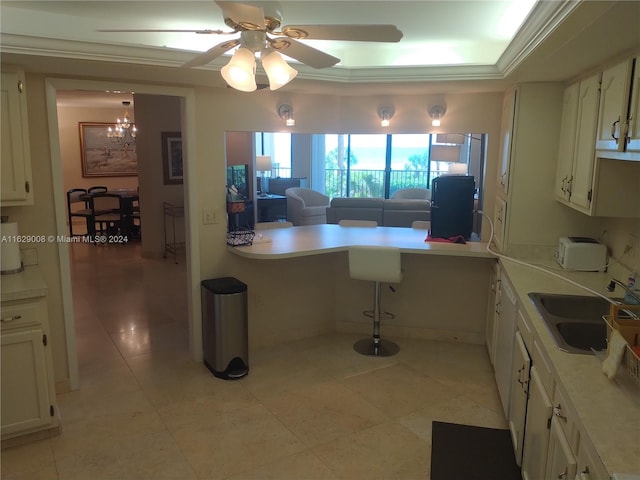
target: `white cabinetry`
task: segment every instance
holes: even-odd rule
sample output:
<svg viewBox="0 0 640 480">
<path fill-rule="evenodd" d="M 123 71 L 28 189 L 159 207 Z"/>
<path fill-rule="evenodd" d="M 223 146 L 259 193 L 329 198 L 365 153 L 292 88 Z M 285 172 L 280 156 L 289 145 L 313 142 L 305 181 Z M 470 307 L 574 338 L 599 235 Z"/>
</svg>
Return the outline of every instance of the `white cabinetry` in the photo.
<svg viewBox="0 0 640 480">
<path fill-rule="evenodd" d="M 511 373 L 516 325 L 517 307 L 515 295 L 511 286 L 506 276 L 502 275 L 500 285 L 500 300 L 498 304 L 498 314 L 495 318 L 495 347 L 494 368 L 496 383 L 505 414 L 508 418 L 512 384 L 512 377 Z"/>
<path fill-rule="evenodd" d="M 512 151 L 512 144 L 514 128 L 514 124 L 516 120 L 515 110 L 516 106 L 517 90 L 514 89 L 507 92 L 504 96 L 501 123 L 501 135 L 500 158 L 497 182 L 502 193 L 506 195 L 509 190 L 509 174 Z"/>
<path fill-rule="evenodd" d="M 586 480 L 609 479 L 609 474 L 589 441 L 584 436 L 580 441 L 577 458 L 577 471 L 576 480 Z"/>
<path fill-rule="evenodd" d="M 522 463 L 521 468 L 523 480 L 539 480 L 545 478 L 549 439 L 549 430 L 552 414 L 552 403 L 534 364 L 531 369 L 529 395 L 527 410 Z"/>
<path fill-rule="evenodd" d="M 516 332 L 512 366 L 512 385 L 510 405 L 508 420 L 509 428 L 511 434 L 517 464 L 521 466 L 528 394 L 531 360 L 520 332 Z"/>
<path fill-rule="evenodd" d="M 1 429 L 2 441 L 21 435 L 31 434 L 45 430 L 57 430 L 58 422 L 55 401 L 55 391 L 49 337 L 46 303 L 46 296 L 2 302 L 1 311 L 1 400 L 2 404 L 1 421 Z"/>
<path fill-rule="evenodd" d="M 595 234 L 599 228 L 594 220 L 549 199 L 554 197 L 562 108 L 562 97 L 566 85 L 554 82 L 540 82 L 519 84 L 514 93 L 508 91 L 507 96 L 511 95 L 515 106 L 512 111 L 508 106 L 503 111 L 503 130 L 511 125 L 511 132 L 501 132 L 502 151 L 496 153 L 504 158 L 496 158 L 498 183 L 493 215 L 495 222 L 494 243 L 497 250 L 508 256 L 527 257 L 542 245 L 553 248 L 557 245 L 557 240 L 568 231 L 579 231 L 585 234 Z M 509 155 L 504 153 L 507 135 L 510 140 Z M 510 113 L 510 123 L 504 118 Z M 505 194 L 503 183 L 509 188 Z"/>
<path fill-rule="evenodd" d="M 629 108 L 632 88 L 637 89 L 637 87 L 632 85 L 632 75 L 635 59 L 628 59 L 605 70 L 602 75 L 601 97 L 598 120 L 596 149 L 617 152 L 625 152 L 630 142 L 627 135 L 631 129 L 637 133 L 637 126 L 629 127 L 631 121 L 635 123 L 636 119 L 629 120 L 630 113 Z"/>
<path fill-rule="evenodd" d="M 485 339 L 490 361 L 493 366 L 495 362 L 495 346 L 496 328 L 495 330 L 497 316 L 499 315 L 501 272 L 500 264 L 496 263 L 493 268 L 490 283 L 490 297 L 488 302 L 487 319 L 485 330 Z"/>
<path fill-rule="evenodd" d="M 29 205 L 33 204 L 30 152 L 24 72 L 17 70 L 12 70 L 4 67 L 1 74 L 0 101 L 2 108 L 0 112 L 1 154 L 0 159 L 1 184 L 0 191 L 0 206 Z"/>
<path fill-rule="evenodd" d="M 569 86 L 564 92 L 561 134 L 558 155 L 555 196 L 558 201 L 588 216 L 635 218 L 640 217 L 640 202 L 629 202 L 629 195 L 635 195 L 640 184 L 640 141 L 635 117 L 640 101 L 639 82 L 634 82 L 633 104 L 629 108 L 629 100 L 633 60 L 628 60 Z"/>
<path fill-rule="evenodd" d="M 559 200 L 579 210 L 583 210 L 588 213 L 591 204 L 594 173 L 596 123 L 598 108 L 600 80 L 600 73 L 566 88 L 564 96 L 560 143 L 558 157 L 558 167 L 556 179 L 556 195 Z"/>
<path fill-rule="evenodd" d="M 549 479 L 574 480 L 576 475 L 577 462 L 563 431 L 560 427 L 558 417 L 554 416 L 551 425 L 549 439 L 549 452 L 548 450 L 546 473 L 545 479 Z"/>
<path fill-rule="evenodd" d="M 628 135 L 627 133 L 628 141 L 625 151 L 638 154 L 640 153 L 640 88 L 640 56 L 635 58 L 635 65 L 633 78 L 631 84 L 632 91 L 631 96 L 631 100 L 629 106 L 629 117 Z"/>
</svg>

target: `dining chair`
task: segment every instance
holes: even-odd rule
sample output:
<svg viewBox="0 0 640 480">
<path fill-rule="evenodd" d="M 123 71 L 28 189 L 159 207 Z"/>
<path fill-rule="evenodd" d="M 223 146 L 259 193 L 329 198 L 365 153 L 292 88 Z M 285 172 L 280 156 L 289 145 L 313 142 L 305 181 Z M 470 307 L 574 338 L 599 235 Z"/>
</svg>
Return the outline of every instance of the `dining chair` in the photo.
<svg viewBox="0 0 640 480">
<path fill-rule="evenodd" d="M 96 193 L 90 197 L 89 201 L 94 223 L 94 230 L 101 234 L 117 232 L 121 225 L 122 221 L 122 213 L 120 205 L 120 196 L 116 194 L 104 193 Z M 98 230 L 95 229 L 95 224 L 98 224 Z"/>
<path fill-rule="evenodd" d="M 366 227 L 377 227 L 378 223 L 374 220 L 357 220 L 343 219 L 338 222 L 339 226 L 345 226 Z"/>
<path fill-rule="evenodd" d="M 105 186 L 93 186 L 88 189 L 88 193 L 94 193 L 103 192 L 107 192 L 108 190 L 109 189 Z"/>
<path fill-rule="evenodd" d="M 92 211 L 89 207 L 88 202 L 80 197 L 87 193 L 87 190 L 82 188 L 75 188 L 67 191 L 67 201 L 68 215 L 69 233 L 71 237 L 80 236 L 80 234 L 74 234 L 73 229 L 73 217 L 85 218 L 86 230 L 85 236 L 90 232 L 89 223 L 93 215 Z"/>
</svg>

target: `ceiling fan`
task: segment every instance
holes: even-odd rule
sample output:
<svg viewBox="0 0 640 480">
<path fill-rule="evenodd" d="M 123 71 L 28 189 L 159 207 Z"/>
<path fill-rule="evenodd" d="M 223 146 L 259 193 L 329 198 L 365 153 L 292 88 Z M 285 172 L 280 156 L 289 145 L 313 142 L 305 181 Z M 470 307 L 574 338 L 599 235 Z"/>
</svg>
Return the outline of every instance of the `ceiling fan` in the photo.
<svg viewBox="0 0 640 480">
<path fill-rule="evenodd" d="M 263 66 L 269 78 L 272 91 L 279 88 L 294 78 L 297 72 L 287 64 L 278 52 L 282 52 L 293 59 L 317 69 L 330 67 L 338 63 L 340 59 L 303 43 L 298 39 L 306 39 L 375 42 L 399 42 L 403 35 L 394 25 L 382 24 L 360 25 L 293 25 L 281 27 L 282 21 L 281 9 L 278 2 L 248 2 L 214 1 L 222 10 L 225 24 L 230 27 L 231 31 L 215 30 L 129 29 L 101 29 L 100 32 L 149 32 L 190 33 L 216 35 L 234 35 L 240 33 L 239 37 L 218 44 L 187 62 L 182 66 L 188 68 L 204 65 L 234 48 L 240 46 L 228 65 L 222 68 L 221 74 L 232 87 L 245 91 L 252 91 L 256 89 L 255 78 L 255 54 L 259 52 Z"/>
</svg>

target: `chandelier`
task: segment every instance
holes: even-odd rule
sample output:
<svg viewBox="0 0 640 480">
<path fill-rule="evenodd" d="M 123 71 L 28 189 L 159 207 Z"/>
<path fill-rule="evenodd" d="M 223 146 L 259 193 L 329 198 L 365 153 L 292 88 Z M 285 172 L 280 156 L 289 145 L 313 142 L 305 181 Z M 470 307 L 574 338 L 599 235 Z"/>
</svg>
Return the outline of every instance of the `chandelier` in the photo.
<svg viewBox="0 0 640 480">
<path fill-rule="evenodd" d="M 108 127 L 107 133 L 107 137 L 114 143 L 120 144 L 124 146 L 136 144 L 137 129 L 134 123 L 131 122 L 127 108 L 131 105 L 131 101 L 123 101 L 122 104 L 125 108 L 124 116 L 122 120 L 118 117 L 116 124 L 112 127 Z"/>
</svg>

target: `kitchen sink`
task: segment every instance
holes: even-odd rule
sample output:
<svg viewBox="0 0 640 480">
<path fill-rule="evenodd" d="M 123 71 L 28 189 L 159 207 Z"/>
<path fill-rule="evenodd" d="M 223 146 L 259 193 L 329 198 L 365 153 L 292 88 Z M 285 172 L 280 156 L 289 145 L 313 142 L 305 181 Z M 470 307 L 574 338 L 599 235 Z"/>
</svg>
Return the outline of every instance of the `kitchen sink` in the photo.
<svg viewBox="0 0 640 480">
<path fill-rule="evenodd" d="M 558 347 L 562 350 L 570 353 L 587 354 L 593 354 L 593 350 L 605 350 L 607 346 L 607 330 L 606 325 L 602 317 L 609 313 L 610 304 L 607 300 L 593 296 L 550 294 L 532 292 L 529 296 L 548 327 Z M 619 299 L 611 299 L 615 302 Z"/>
</svg>

